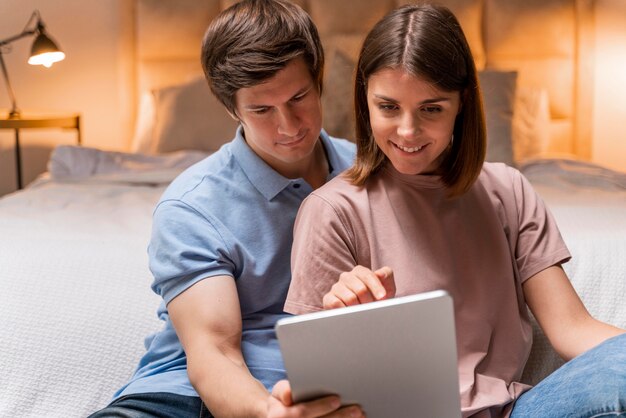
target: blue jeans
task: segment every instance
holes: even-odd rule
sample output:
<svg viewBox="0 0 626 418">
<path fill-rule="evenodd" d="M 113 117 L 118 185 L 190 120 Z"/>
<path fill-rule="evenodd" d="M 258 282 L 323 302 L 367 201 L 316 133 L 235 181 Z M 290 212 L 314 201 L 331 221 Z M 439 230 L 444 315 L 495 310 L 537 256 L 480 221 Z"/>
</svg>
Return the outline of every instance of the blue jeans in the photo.
<svg viewBox="0 0 626 418">
<path fill-rule="evenodd" d="M 583 417 L 587 418 L 612 417 L 626 417 L 626 333 L 609 339 L 596 347 L 569 361 L 530 390 L 520 396 L 516 402 L 510 418 L 538 417 L 545 418 Z"/>
<path fill-rule="evenodd" d="M 106 407 L 90 415 L 88 418 L 213 418 L 213 416 L 208 410 L 199 397 L 186 396 L 169 393 L 146 393 L 123 396 L 115 400 Z"/>
</svg>

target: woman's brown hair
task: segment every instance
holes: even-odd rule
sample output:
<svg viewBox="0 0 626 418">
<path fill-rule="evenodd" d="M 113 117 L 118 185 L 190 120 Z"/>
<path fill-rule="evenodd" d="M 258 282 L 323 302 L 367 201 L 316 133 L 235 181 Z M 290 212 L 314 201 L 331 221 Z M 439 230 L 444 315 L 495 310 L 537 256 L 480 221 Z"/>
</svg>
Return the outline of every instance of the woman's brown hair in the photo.
<svg viewBox="0 0 626 418">
<path fill-rule="evenodd" d="M 457 19 L 450 10 L 442 6 L 424 4 L 420 5 L 408 5 L 394 10 L 377 23 L 367 36 L 362 47 L 356 71 L 354 102 L 355 106 L 357 153 L 355 163 L 345 174 L 356 185 L 361 185 L 382 166 L 386 158 L 373 138 L 367 101 L 367 84 L 370 76 L 383 69 L 400 68 L 415 76 L 428 80 L 441 90 L 461 92 L 461 109 L 455 121 L 452 144 L 438 171 L 447 187 L 450 196 L 457 196 L 467 191 L 479 175 L 486 154 L 486 132 L 483 109 L 475 64 L 468 43 Z"/>
<path fill-rule="evenodd" d="M 240 89 L 257 85 L 272 77 L 293 59 L 302 57 L 312 77 L 316 81 L 320 94 L 322 89 L 324 61 L 324 55 L 318 32 L 309 15 L 300 7 L 288 1 L 278 0 L 244 0 L 226 9 L 211 22 L 204 36 L 201 53 L 201 63 L 211 90 L 232 115 L 236 115 L 235 93 Z"/>
</svg>

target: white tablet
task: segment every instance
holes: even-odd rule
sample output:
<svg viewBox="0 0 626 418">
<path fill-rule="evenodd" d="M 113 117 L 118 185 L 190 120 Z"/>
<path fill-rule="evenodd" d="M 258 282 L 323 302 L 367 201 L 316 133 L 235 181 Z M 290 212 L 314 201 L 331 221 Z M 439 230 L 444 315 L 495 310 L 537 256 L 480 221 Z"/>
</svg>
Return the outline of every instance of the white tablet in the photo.
<svg viewBox="0 0 626 418">
<path fill-rule="evenodd" d="M 339 394 L 344 405 L 360 404 L 369 418 L 417 418 L 421 417 L 456 418 L 461 417 L 453 305 L 452 299 L 446 291 L 435 291 L 349 307 L 284 318 L 277 322 L 276 331 L 295 402 L 300 402 L 331 394 Z"/>
</svg>

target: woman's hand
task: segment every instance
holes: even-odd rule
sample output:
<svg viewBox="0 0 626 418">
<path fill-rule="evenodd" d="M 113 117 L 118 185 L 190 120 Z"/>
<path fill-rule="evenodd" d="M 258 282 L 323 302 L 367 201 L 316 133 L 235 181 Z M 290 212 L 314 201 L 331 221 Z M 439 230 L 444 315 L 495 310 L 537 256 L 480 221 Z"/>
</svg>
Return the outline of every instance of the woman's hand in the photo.
<svg viewBox="0 0 626 418">
<path fill-rule="evenodd" d="M 280 380 L 273 388 L 268 404 L 268 418 L 316 418 L 320 417 L 329 418 L 364 418 L 365 416 L 361 409 L 356 405 L 347 406 L 342 408 L 340 400 L 338 396 L 329 396 L 311 401 L 294 404 L 293 403 L 289 382 L 285 380 Z"/>
<path fill-rule="evenodd" d="M 323 305 L 324 309 L 331 309 L 367 303 L 374 301 L 393 298 L 396 291 L 394 278 L 392 269 L 386 266 L 374 271 L 362 266 L 356 266 L 349 272 L 345 272 L 341 274 L 338 282 L 333 285 L 331 289 L 323 298 Z"/>
</svg>

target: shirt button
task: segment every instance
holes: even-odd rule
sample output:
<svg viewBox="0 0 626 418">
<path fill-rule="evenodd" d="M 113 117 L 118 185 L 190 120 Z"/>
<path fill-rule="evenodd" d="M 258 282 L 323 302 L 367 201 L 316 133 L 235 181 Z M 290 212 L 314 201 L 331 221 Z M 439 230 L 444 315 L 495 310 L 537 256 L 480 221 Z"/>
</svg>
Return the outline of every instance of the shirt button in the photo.
<svg viewBox="0 0 626 418">
<path fill-rule="evenodd" d="M 292 187 L 297 189 L 301 187 L 302 186 L 298 183 L 294 183 L 293 185 L 294 186 Z"/>
</svg>

